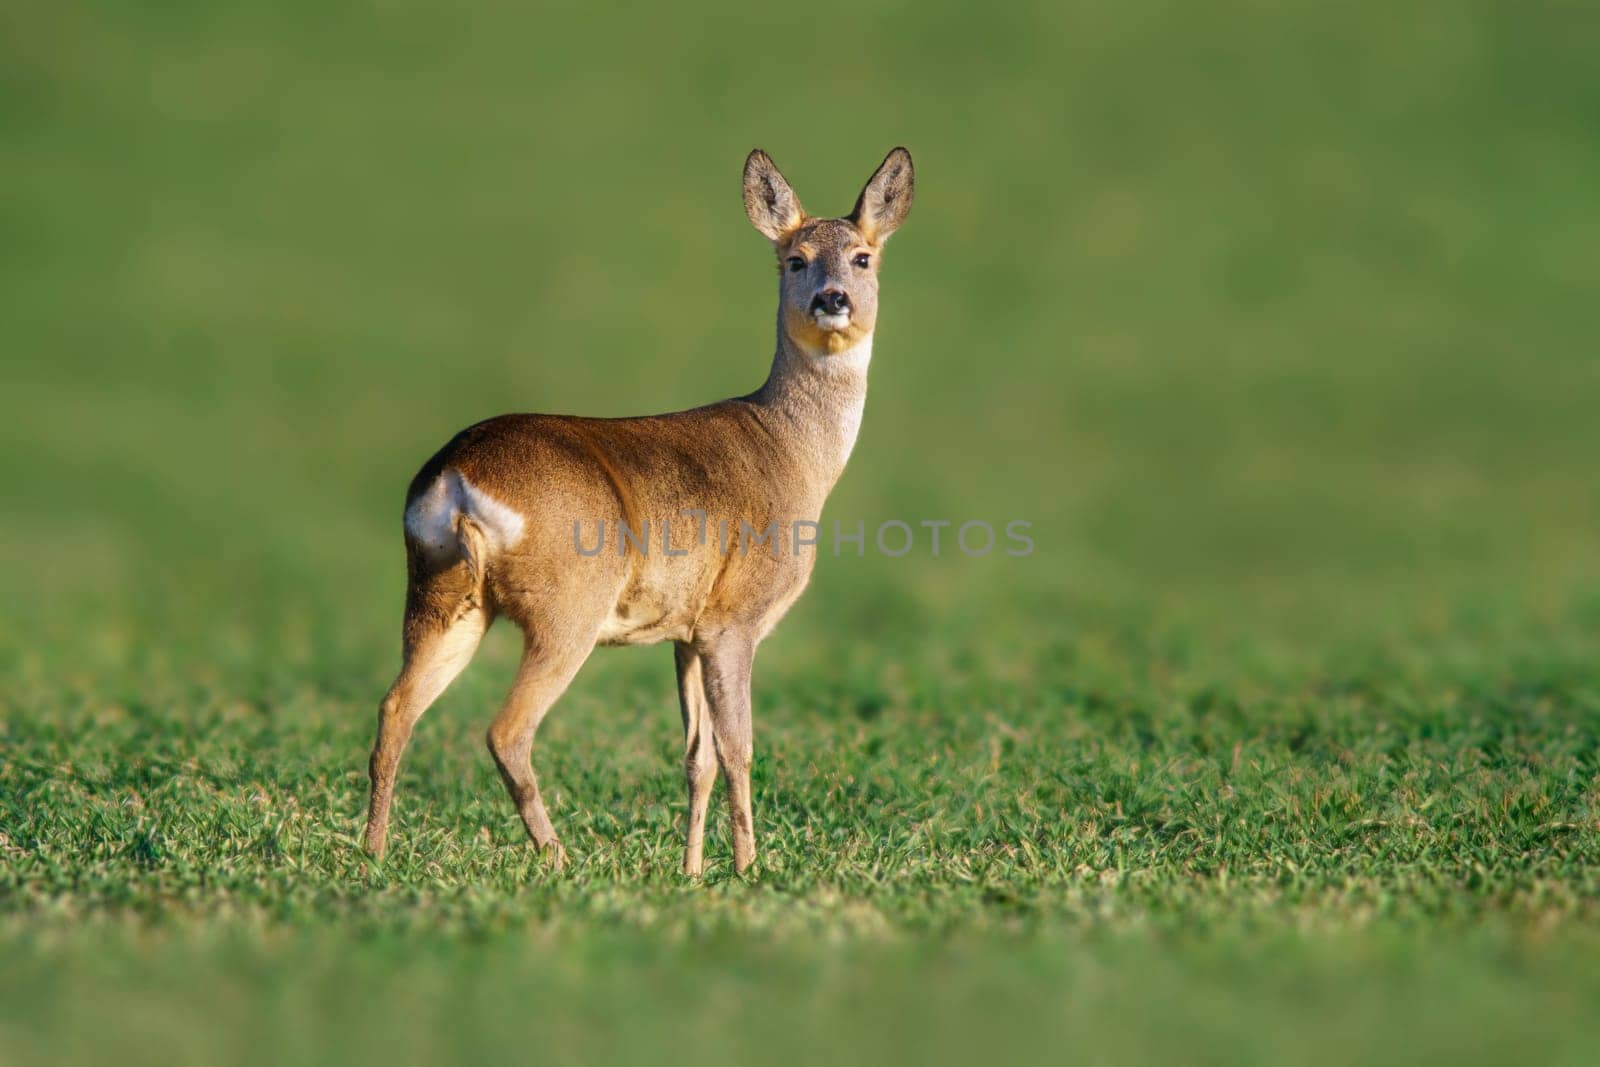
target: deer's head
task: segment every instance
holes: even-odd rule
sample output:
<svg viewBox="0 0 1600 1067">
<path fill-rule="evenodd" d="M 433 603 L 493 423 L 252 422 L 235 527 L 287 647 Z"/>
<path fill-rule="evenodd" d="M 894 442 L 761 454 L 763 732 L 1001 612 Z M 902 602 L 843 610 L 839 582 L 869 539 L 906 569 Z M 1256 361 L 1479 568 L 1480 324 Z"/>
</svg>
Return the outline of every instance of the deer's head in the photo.
<svg viewBox="0 0 1600 1067">
<path fill-rule="evenodd" d="M 743 192 L 747 212 L 754 227 L 771 241 L 776 252 L 780 276 L 779 329 L 800 349 L 816 355 L 836 354 L 852 348 L 874 331 L 877 308 L 879 262 L 884 243 L 906 218 L 915 195 L 912 157 L 904 147 L 891 150 L 863 189 L 851 214 L 842 218 L 809 218 L 794 192 L 768 155 L 759 149 L 750 154 L 744 168 Z"/>
</svg>

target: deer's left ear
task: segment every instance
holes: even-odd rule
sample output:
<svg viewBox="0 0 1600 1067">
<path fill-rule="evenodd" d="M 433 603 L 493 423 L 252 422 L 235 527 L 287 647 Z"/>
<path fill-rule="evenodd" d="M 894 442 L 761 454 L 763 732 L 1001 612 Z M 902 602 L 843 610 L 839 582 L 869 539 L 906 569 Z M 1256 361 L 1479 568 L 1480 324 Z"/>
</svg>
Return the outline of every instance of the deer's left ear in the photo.
<svg viewBox="0 0 1600 1067">
<path fill-rule="evenodd" d="M 896 147 L 890 152 L 862 190 L 850 219 L 871 244 L 880 244 L 903 223 L 914 201 L 914 173 L 911 155 L 905 147 Z"/>
</svg>

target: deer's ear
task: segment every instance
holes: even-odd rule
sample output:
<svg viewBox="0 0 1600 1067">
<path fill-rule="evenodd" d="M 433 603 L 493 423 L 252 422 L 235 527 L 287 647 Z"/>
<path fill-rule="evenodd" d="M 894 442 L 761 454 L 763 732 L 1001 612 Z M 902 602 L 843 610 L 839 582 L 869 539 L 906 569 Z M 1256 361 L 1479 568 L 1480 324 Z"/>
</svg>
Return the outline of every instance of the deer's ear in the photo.
<svg viewBox="0 0 1600 1067">
<path fill-rule="evenodd" d="M 781 243 L 804 222 L 806 216 L 798 198 L 769 156 L 759 148 L 751 152 L 746 161 L 743 174 L 743 195 L 748 217 L 756 229 L 774 243 Z"/>
<path fill-rule="evenodd" d="M 903 147 L 896 147 L 889 153 L 862 190 L 850 219 L 870 243 L 880 244 L 902 224 L 908 214 L 914 199 L 914 172 L 911 154 Z"/>
</svg>

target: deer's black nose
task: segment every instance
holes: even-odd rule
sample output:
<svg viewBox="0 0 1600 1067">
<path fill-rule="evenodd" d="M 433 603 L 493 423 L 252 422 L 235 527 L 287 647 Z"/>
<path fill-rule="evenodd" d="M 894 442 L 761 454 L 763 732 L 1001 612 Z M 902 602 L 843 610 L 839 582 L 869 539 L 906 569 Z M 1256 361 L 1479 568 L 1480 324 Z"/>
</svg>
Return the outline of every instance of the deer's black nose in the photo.
<svg viewBox="0 0 1600 1067">
<path fill-rule="evenodd" d="M 840 289 L 828 289 L 820 292 L 812 300 L 812 310 L 820 310 L 828 314 L 839 314 L 849 310 L 850 304 L 848 295 Z"/>
</svg>

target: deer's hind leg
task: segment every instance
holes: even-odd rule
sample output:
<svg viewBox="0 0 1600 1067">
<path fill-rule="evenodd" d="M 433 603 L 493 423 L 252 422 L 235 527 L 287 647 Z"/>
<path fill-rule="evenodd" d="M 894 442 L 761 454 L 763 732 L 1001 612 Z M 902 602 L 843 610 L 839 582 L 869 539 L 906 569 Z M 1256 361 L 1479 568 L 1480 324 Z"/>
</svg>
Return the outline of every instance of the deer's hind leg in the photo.
<svg viewBox="0 0 1600 1067">
<path fill-rule="evenodd" d="M 377 737 L 370 761 L 371 793 L 364 841 L 366 850 L 379 859 L 384 854 L 395 779 L 402 756 L 417 720 L 469 663 L 492 619 L 483 606 L 468 590 L 456 588 L 449 573 L 425 580 L 408 591 L 403 666 L 380 706 Z"/>
<path fill-rule="evenodd" d="M 531 761 L 535 735 L 546 714 L 563 693 L 594 647 L 593 635 L 557 643 L 545 641 L 533 629 L 526 629 L 525 651 L 511 693 L 487 732 L 487 744 L 532 842 L 559 869 L 565 862 L 566 855 L 549 817 Z"/>
</svg>

